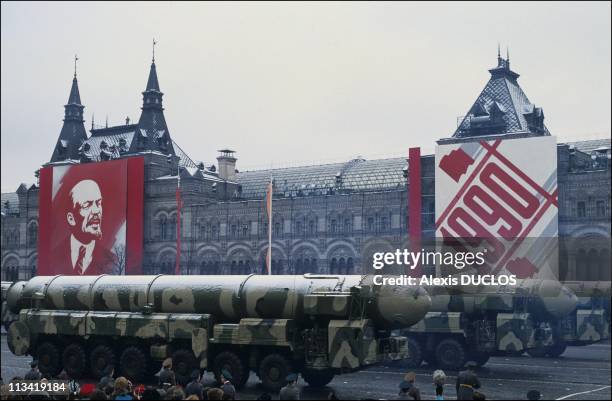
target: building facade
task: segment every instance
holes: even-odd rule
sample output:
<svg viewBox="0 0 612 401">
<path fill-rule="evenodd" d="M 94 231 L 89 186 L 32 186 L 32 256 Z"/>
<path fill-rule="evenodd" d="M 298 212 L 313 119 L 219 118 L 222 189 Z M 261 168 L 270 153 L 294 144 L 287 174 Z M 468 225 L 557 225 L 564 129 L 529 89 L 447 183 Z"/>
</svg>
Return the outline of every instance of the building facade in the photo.
<svg viewBox="0 0 612 401">
<path fill-rule="evenodd" d="M 372 160 L 354 159 L 343 163 L 241 172 L 236 169 L 237 158 L 232 150 L 222 149 L 215 165 L 196 163 L 173 141 L 163 114 L 163 99 L 153 59 L 143 97 L 142 113 L 137 123 L 101 128 L 92 127 L 87 136 L 76 74 L 73 79 L 62 129 L 48 165 L 87 163 L 142 155 L 145 160 L 144 241 L 144 274 L 174 273 L 177 244 L 176 227 L 181 224 L 181 274 L 244 274 L 265 272 L 265 259 L 268 243 L 268 219 L 265 207 L 266 186 L 272 176 L 274 192 L 272 229 L 273 235 L 272 268 L 276 274 L 326 273 L 359 274 L 371 271 L 370 259 L 373 252 L 390 251 L 408 246 L 408 196 L 410 188 L 406 158 Z M 560 278 L 570 280 L 610 280 L 610 143 L 607 139 L 558 144 L 559 233 L 561 239 Z M 549 135 L 542 109 L 531 103 L 518 84 L 518 75 L 510 69 L 510 62 L 498 56 L 498 65 L 490 70 L 491 78 L 451 137 L 438 142 L 462 141 L 494 135 L 506 138 Z M 38 229 L 38 185 L 21 184 L 15 193 L 2 193 L 2 280 L 27 279 L 36 273 Z M 433 237 L 435 214 L 434 156 L 426 154 L 421 161 L 423 238 Z M 184 205 L 178 222 L 175 193 L 179 179 Z"/>
</svg>

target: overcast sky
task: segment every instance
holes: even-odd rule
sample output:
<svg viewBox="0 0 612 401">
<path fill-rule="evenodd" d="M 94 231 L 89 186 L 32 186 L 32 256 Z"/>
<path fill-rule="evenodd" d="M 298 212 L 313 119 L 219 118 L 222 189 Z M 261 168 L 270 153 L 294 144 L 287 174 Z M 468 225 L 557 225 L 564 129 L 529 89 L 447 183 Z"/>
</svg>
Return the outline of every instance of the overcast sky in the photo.
<svg viewBox="0 0 612 401">
<path fill-rule="evenodd" d="M 196 161 L 215 162 L 216 150 L 227 147 L 237 150 L 239 170 L 347 160 L 358 155 L 368 158 L 405 156 L 409 147 L 421 146 L 426 153 L 433 152 L 435 139 L 452 135 L 459 117 L 466 113 L 490 76 L 487 70 L 495 65 L 497 43 L 510 46 L 512 68 L 522 76 L 518 80 L 531 102 L 544 108 L 548 129 L 561 140 L 602 138 L 610 135 L 611 84 L 610 3 L 511 3 L 417 4 L 413 3 L 295 4 L 59 3 L 1 3 L 1 191 L 14 191 L 20 182 L 34 182 L 33 172 L 50 158 L 62 125 L 63 107 L 68 98 L 73 71 L 73 56 L 77 52 L 79 88 L 89 130 L 93 112 L 97 124 L 123 124 L 127 116 L 137 121 L 150 64 L 152 37 L 157 38 L 156 62 L 168 126 L 173 139 Z"/>
</svg>

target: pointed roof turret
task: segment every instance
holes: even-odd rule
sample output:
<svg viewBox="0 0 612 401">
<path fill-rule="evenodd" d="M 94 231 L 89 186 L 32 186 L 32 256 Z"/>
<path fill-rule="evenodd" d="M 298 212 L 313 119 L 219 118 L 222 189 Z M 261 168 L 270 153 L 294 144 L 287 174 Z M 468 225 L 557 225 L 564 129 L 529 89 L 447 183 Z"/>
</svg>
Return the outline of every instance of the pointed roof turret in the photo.
<svg viewBox="0 0 612 401">
<path fill-rule="evenodd" d="M 67 105 L 81 105 L 81 102 L 77 79 L 75 74 L 75 77 L 73 78 L 72 85 L 68 100 Z"/>
<path fill-rule="evenodd" d="M 146 89 L 145 91 L 156 91 L 160 92 L 160 89 L 157 76 L 155 62 L 153 61 L 151 65 L 148 79 Z"/>
<path fill-rule="evenodd" d="M 138 151 L 152 150 L 161 152 L 167 154 L 175 154 L 163 111 L 163 94 L 160 90 L 157 74 L 154 53 L 156 41 L 153 41 L 153 55 L 146 88 L 144 92 L 142 92 L 143 98 L 142 112 L 138 124 L 138 132 L 139 138 L 137 142 L 138 146 Z"/>
<path fill-rule="evenodd" d="M 502 58 L 498 46 L 497 61 L 497 66 L 489 70 L 491 77 L 478 97 L 453 134 L 453 138 L 464 138 L 506 134 L 537 135 L 551 135 L 544 124 L 544 115 L 542 109 L 531 103 L 517 82 L 519 74 L 510 69 L 509 52 L 507 51 L 506 59 Z"/>
<path fill-rule="evenodd" d="M 56 162 L 66 160 L 75 160 L 79 159 L 79 148 L 83 142 L 87 139 L 87 136 L 84 124 L 83 112 L 85 107 L 81 103 L 76 72 L 76 62 L 78 59 L 75 55 L 75 71 L 69 96 L 68 103 L 64 105 L 65 111 L 63 125 L 53 153 L 50 162 Z"/>
</svg>

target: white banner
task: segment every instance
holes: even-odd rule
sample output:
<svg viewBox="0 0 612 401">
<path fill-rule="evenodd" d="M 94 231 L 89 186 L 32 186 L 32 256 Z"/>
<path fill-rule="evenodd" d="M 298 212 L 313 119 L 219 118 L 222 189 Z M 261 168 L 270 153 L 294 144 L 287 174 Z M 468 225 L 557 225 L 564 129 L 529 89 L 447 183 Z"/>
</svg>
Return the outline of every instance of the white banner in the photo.
<svg viewBox="0 0 612 401">
<path fill-rule="evenodd" d="M 542 278 L 558 278 L 558 213 L 557 160 L 556 139 L 551 136 L 530 138 L 481 141 L 436 146 L 435 192 L 436 210 L 436 236 L 457 249 L 470 251 L 486 249 L 486 264 L 477 268 L 480 274 L 514 274 L 519 278 L 537 277 Z"/>
</svg>

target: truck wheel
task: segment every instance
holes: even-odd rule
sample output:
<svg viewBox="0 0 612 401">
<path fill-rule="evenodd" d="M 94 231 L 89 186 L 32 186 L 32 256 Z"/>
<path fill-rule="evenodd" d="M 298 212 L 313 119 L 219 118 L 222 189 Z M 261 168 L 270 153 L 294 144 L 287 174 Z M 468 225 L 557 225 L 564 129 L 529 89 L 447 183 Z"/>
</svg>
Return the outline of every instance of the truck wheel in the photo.
<svg viewBox="0 0 612 401">
<path fill-rule="evenodd" d="M 183 349 L 177 349 L 172 355 L 172 359 L 173 369 L 177 383 L 184 387 L 190 380 L 190 376 L 192 371 L 198 368 L 198 365 L 195 356 L 191 350 Z"/>
<path fill-rule="evenodd" d="M 566 342 L 560 341 L 549 347 L 547 347 L 547 355 L 554 358 L 560 357 L 565 351 L 567 347 L 567 346 Z"/>
<path fill-rule="evenodd" d="M 64 350 L 62 356 L 62 363 L 65 370 L 68 375 L 72 378 L 77 379 L 82 377 L 85 375 L 87 368 L 87 364 L 86 353 L 83 347 L 79 344 L 74 343 L 67 346 Z"/>
<path fill-rule="evenodd" d="M 542 358 L 546 356 L 547 352 L 547 347 L 536 347 L 538 348 L 533 348 L 529 349 L 526 351 L 529 356 L 536 358 Z"/>
<path fill-rule="evenodd" d="M 486 352 L 475 352 L 472 357 L 473 357 L 474 362 L 476 362 L 478 366 L 479 367 L 484 366 L 488 361 L 490 357 L 490 354 Z"/>
<path fill-rule="evenodd" d="M 52 342 L 47 341 L 40 344 L 36 349 L 35 355 L 38 362 L 38 366 L 39 370 L 44 376 L 49 378 L 58 374 L 60 370 L 60 353 L 58 347 Z"/>
<path fill-rule="evenodd" d="M 292 370 L 291 363 L 286 358 L 279 354 L 270 354 L 264 357 L 259 366 L 259 376 L 265 389 L 269 391 L 275 392 L 279 391 L 286 382 L 286 377 Z"/>
<path fill-rule="evenodd" d="M 334 376 L 334 372 L 330 370 L 305 370 L 302 374 L 303 377 L 310 387 L 324 387 L 333 380 Z"/>
<path fill-rule="evenodd" d="M 103 377 L 106 372 L 107 368 L 114 368 L 115 362 L 115 355 L 112 348 L 106 345 L 102 344 L 94 347 L 90 354 L 90 371 L 93 377 L 97 379 Z"/>
<path fill-rule="evenodd" d="M 466 352 L 463 343 L 453 338 L 448 338 L 441 341 L 437 346 L 435 351 L 436 361 L 439 367 L 446 370 L 459 370 L 466 364 Z"/>
<path fill-rule="evenodd" d="M 215 357 L 213 367 L 214 365 L 214 374 L 217 381 L 220 381 L 220 378 L 222 370 L 227 370 L 232 376 L 231 382 L 238 388 L 242 388 L 248 380 L 250 372 L 238 355 L 232 352 L 226 351 L 220 353 Z"/>
<path fill-rule="evenodd" d="M 138 381 L 142 379 L 147 370 L 148 360 L 147 355 L 139 347 L 133 346 L 128 346 L 121 354 L 119 363 L 120 365 L 120 374 L 133 381 Z"/>
</svg>

